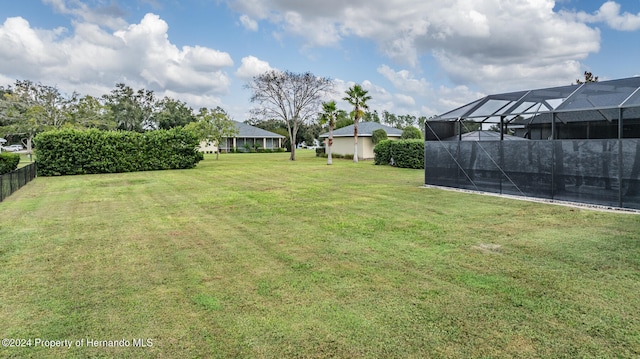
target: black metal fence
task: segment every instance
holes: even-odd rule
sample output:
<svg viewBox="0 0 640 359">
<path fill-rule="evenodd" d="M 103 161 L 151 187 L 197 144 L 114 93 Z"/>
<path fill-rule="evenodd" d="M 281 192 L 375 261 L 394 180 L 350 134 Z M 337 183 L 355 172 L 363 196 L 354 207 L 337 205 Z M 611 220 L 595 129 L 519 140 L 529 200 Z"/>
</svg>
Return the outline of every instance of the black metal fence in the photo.
<svg viewBox="0 0 640 359">
<path fill-rule="evenodd" d="M 425 184 L 436 185 L 505 194 L 509 194 L 625 208 L 640 209 L 640 139 L 604 139 L 598 140 L 458 141 L 425 141 Z"/>
<path fill-rule="evenodd" d="M 0 202 L 13 193 L 32 180 L 36 177 L 37 167 L 36 162 L 30 164 L 16 170 L 12 172 L 0 175 Z"/>
</svg>

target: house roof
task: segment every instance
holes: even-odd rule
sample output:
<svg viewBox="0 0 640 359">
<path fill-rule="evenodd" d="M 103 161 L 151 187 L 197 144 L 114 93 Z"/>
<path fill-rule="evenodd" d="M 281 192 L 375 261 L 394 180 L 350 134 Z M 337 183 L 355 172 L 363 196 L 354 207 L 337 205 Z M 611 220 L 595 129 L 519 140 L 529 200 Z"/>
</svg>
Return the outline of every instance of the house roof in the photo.
<svg viewBox="0 0 640 359">
<path fill-rule="evenodd" d="M 240 122 L 234 121 L 239 133 L 234 137 L 239 138 L 280 138 L 284 139 L 286 137 L 281 135 L 253 126 Z"/>
<path fill-rule="evenodd" d="M 371 137 L 373 132 L 378 129 L 382 129 L 386 132 L 388 137 L 400 137 L 402 134 L 402 130 L 375 122 L 361 122 L 358 126 L 358 137 Z M 350 125 L 333 131 L 333 137 L 353 137 L 354 129 L 354 125 Z M 323 138 L 327 138 L 329 136 L 328 132 L 320 135 L 319 137 Z"/>
</svg>

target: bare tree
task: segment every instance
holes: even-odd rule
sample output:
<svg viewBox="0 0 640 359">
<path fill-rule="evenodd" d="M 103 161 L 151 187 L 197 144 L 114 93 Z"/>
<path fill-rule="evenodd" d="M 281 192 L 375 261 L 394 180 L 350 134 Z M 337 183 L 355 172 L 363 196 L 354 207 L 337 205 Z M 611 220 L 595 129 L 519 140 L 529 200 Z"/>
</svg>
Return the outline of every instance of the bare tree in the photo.
<svg viewBox="0 0 640 359">
<path fill-rule="evenodd" d="M 284 72 L 273 70 L 256 76 L 245 86 L 252 92 L 250 101 L 259 105 L 253 112 L 256 116 L 266 120 L 273 119 L 280 119 L 286 123 L 291 145 L 291 153 L 290 160 L 295 160 L 296 133 L 301 124 L 316 117 L 325 96 L 332 92 L 334 85 L 333 80 L 325 77 L 318 77 L 309 72 L 303 73 Z"/>
</svg>

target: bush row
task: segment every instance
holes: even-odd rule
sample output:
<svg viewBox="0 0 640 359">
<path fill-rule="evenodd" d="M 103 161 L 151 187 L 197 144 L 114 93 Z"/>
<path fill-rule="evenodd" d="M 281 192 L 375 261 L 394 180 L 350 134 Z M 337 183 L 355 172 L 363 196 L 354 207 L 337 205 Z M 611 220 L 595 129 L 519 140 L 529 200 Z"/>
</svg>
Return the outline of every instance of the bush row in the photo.
<svg viewBox="0 0 640 359">
<path fill-rule="evenodd" d="M 383 140 L 374 147 L 374 161 L 376 165 L 390 165 L 405 168 L 409 168 L 420 169 L 424 168 L 424 141 L 419 139 L 412 139 L 408 140 Z"/>
<path fill-rule="evenodd" d="M 95 129 L 85 130 L 68 129 L 45 132 L 37 135 L 34 140 L 38 162 L 38 174 L 43 176 L 85 174 L 128 172 L 152 170 L 193 168 L 204 157 L 198 150 L 199 142 L 195 135 L 180 128 L 175 128 L 170 130 L 159 130 L 142 133 L 122 131 L 103 131 Z"/>
<path fill-rule="evenodd" d="M 353 160 L 353 154 L 340 154 L 332 153 L 332 159 L 346 159 Z M 316 153 L 316 157 L 328 158 L 328 153 Z"/>
<path fill-rule="evenodd" d="M 247 149 L 243 147 L 239 147 L 237 148 L 233 148 L 229 149 L 229 153 L 277 153 L 286 152 L 286 148 L 272 148 L 274 149 L 266 148 L 262 148 L 260 147 Z"/>
<path fill-rule="evenodd" d="M 0 175 L 14 171 L 17 167 L 20 161 L 20 157 L 19 154 L 6 152 L 2 152 L 0 155 Z"/>
</svg>

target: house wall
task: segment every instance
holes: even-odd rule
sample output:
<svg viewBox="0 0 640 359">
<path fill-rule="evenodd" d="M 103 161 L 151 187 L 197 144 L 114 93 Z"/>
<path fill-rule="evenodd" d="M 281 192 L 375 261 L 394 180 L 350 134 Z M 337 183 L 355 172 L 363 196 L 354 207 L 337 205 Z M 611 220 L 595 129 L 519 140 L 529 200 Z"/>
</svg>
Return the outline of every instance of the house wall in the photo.
<svg viewBox="0 0 640 359">
<path fill-rule="evenodd" d="M 216 146 L 211 143 L 206 141 L 201 141 L 200 144 L 199 150 L 200 152 L 209 153 L 215 153 L 217 150 L 217 146 Z"/>
<path fill-rule="evenodd" d="M 252 146 L 256 143 L 260 145 L 261 148 L 275 149 L 281 147 L 281 140 L 277 138 L 226 138 L 221 148 L 221 152 L 227 152 L 231 149 L 236 148 L 242 150 L 244 149 L 244 144 L 248 143 Z M 200 144 L 199 152 L 208 153 L 215 153 L 217 150 L 217 146 L 214 145 L 203 140 Z"/>
<path fill-rule="evenodd" d="M 352 155 L 354 147 L 354 137 L 337 137 L 333 139 L 332 153 L 336 154 L 347 155 Z M 358 149 L 359 159 L 374 159 L 374 145 L 371 137 L 358 136 Z M 387 139 L 394 140 L 400 139 L 397 137 L 390 137 Z M 326 145 L 326 140 L 325 141 L 325 147 Z"/>
</svg>

